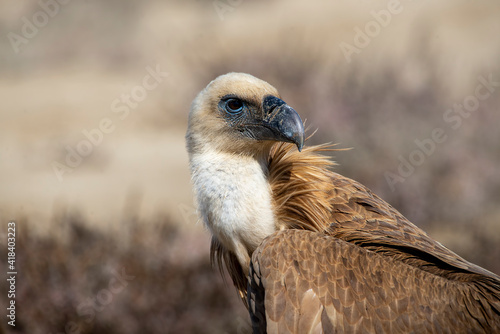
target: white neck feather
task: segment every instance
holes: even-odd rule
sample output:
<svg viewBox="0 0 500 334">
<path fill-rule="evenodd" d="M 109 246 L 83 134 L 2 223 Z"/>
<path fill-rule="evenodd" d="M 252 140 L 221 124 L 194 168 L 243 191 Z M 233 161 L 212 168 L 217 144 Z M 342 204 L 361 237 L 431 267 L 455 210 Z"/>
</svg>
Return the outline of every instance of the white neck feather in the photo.
<svg viewBox="0 0 500 334">
<path fill-rule="evenodd" d="M 251 254 L 265 238 L 276 230 L 270 186 L 266 178 L 265 161 L 260 162 L 253 157 L 217 152 L 208 150 L 202 153 L 192 154 L 190 161 L 192 177 L 198 201 L 199 211 L 206 225 L 212 233 L 225 247 L 236 255 L 244 270 L 248 270 Z"/>
</svg>

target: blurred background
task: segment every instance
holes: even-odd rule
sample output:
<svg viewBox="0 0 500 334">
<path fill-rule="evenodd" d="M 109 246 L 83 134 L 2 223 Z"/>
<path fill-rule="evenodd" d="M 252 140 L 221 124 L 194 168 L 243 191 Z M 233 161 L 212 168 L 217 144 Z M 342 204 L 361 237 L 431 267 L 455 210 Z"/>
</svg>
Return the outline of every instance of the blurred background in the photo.
<svg viewBox="0 0 500 334">
<path fill-rule="evenodd" d="M 500 19 L 500 3 L 492 1 L 278 1 L 212 0 L 168 1 L 96 0 L 80 1 L 32 0 L 0 3 L 0 203 L 0 268 L 7 273 L 7 222 L 16 221 L 16 327 L 10 327 L 2 314 L 0 332 L 26 333 L 250 333 L 249 319 L 229 280 L 226 284 L 209 262 L 209 235 L 197 218 L 191 190 L 184 139 L 191 99 L 214 77 L 232 71 L 248 72 L 273 84 L 317 133 L 308 143 L 334 142 L 352 150 L 335 152 L 336 170 L 367 185 L 429 234 L 460 255 L 496 273 L 500 273 Z M 0 309 L 6 310 L 8 287 L 4 278 L 0 282 Z"/>
</svg>

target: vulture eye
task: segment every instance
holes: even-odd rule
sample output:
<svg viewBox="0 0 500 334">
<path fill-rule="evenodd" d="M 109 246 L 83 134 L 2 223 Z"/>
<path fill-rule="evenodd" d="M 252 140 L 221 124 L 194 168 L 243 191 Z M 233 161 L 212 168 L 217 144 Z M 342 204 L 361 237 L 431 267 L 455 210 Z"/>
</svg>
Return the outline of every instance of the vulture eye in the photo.
<svg viewBox="0 0 500 334">
<path fill-rule="evenodd" d="M 243 102 L 240 100 L 235 98 L 231 98 L 226 101 L 226 110 L 230 113 L 238 113 L 242 111 L 243 107 Z"/>
</svg>

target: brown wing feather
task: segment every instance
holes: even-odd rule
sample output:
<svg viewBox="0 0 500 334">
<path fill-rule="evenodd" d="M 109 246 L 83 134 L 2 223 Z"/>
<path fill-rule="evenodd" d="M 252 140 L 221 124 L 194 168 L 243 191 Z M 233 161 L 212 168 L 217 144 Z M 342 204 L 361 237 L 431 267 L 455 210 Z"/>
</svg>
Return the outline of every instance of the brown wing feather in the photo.
<svg viewBox="0 0 500 334">
<path fill-rule="evenodd" d="M 428 272 L 337 238 L 315 232 L 299 230 L 283 230 L 266 239 L 253 255 L 250 271 L 249 300 L 251 315 L 255 333 L 322 333 L 349 332 L 353 333 L 404 332 L 494 333 L 500 331 L 500 284 L 492 285 L 487 295 L 479 285 L 448 279 Z"/>
<path fill-rule="evenodd" d="M 395 209 L 368 189 L 357 182 L 335 173 L 331 173 L 332 185 L 337 189 L 335 197 L 332 201 L 332 222 L 326 232 L 331 235 L 369 249 L 398 259 L 404 262 L 418 267 L 430 272 L 444 276 L 451 275 L 450 278 L 459 279 L 463 278 L 462 272 L 466 271 L 470 273 L 499 277 L 484 269 L 465 260 L 428 236 L 425 232 L 410 222 Z"/>
</svg>

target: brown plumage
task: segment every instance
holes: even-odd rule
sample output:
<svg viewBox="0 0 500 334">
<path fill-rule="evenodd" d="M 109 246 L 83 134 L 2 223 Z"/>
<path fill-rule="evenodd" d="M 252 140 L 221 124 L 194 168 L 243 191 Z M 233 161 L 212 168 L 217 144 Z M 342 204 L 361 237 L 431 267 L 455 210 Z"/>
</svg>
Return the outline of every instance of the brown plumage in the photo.
<svg viewBox="0 0 500 334">
<path fill-rule="evenodd" d="M 434 240 L 364 186 L 332 171 L 333 163 L 321 153 L 332 148 L 327 145 L 308 147 L 299 152 L 292 143 L 302 150 L 303 128 L 296 123 L 297 116 L 283 103 L 269 97 L 278 93 L 266 83 L 244 74 L 228 74 L 213 81 L 195 100 L 191 111 L 187 137 L 194 183 L 203 219 L 212 233 L 211 259 L 221 267 L 223 262 L 241 296 L 247 301 L 255 333 L 319 333 L 352 332 L 358 333 L 407 332 L 493 333 L 500 332 L 500 277 L 463 259 Z M 255 184 L 255 200 L 242 196 L 248 185 L 240 175 L 225 170 L 221 175 L 231 181 L 223 183 L 215 173 L 203 174 L 204 169 L 223 170 L 226 163 L 242 168 L 256 160 L 259 167 L 251 171 L 262 174 L 269 186 Z M 235 152 L 219 148 L 214 156 L 211 142 L 221 147 L 220 135 L 213 138 L 209 128 L 202 134 L 194 130 L 211 109 L 220 122 L 217 127 L 230 134 L 235 146 L 249 148 Z M 229 201 L 242 209 L 259 204 L 269 191 L 273 218 L 266 224 L 260 223 L 269 217 L 254 212 L 250 214 L 243 210 L 241 215 L 220 205 Z M 239 123 L 233 121 L 234 113 L 226 113 L 228 95 L 230 100 L 240 99 L 245 106 L 238 115 Z M 276 133 L 262 135 L 261 129 L 245 135 L 245 127 L 266 120 L 264 127 L 275 127 Z M 256 225 L 256 230 L 272 231 L 264 237 L 243 224 L 242 219 Z M 207 151 L 214 157 L 223 156 L 222 162 L 209 162 Z M 248 240 L 233 243 L 229 235 Z M 218 101 L 218 108 L 203 101 Z"/>
<path fill-rule="evenodd" d="M 465 332 L 492 333 L 500 331 L 500 277 L 466 261 L 431 238 L 367 188 L 357 182 L 330 171 L 328 161 L 317 153 L 322 147 L 311 147 L 299 154 L 291 144 L 276 144 L 270 160 L 270 170 L 280 170 L 276 175 L 271 172 L 270 181 L 278 202 L 283 202 L 280 221 L 291 222 L 285 229 L 268 237 L 254 253 L 252 259 L 248 300 L 255 331 L 273 333 L 344 332 L 365 333 L 382 332 L 443 332 L 456 333 Z"/>
</svg>

